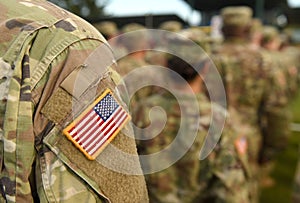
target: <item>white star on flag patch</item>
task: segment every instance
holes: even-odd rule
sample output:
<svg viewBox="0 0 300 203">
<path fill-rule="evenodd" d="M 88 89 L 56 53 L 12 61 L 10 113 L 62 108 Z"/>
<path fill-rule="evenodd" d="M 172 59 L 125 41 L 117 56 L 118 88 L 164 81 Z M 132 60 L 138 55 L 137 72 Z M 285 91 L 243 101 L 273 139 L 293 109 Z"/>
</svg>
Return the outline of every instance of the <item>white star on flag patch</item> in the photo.
<svg viewBox="0 0 300 203">
<path fill-rule="evenodd" d="M 111 90 L 107 89 L 104 93 L 97 98 L 89 107 L 70 124 L 62 132 L 80 149 L 89 160 L 95 160 L 99 154 L 113 139 L 123 127 L 130 119 L 130 116 L 125 110 L 117 101 L 113 96 Z"/>
</svg>

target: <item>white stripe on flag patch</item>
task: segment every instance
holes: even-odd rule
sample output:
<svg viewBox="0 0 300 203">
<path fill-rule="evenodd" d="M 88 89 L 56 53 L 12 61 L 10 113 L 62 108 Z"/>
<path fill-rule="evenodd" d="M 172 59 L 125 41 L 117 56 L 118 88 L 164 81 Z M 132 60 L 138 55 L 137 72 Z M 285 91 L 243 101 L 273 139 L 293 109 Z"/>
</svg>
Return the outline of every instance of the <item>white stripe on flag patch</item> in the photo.
<svg viewBox="0 0 300 203">
<path fill-rule="evenodd" d="M 111 125 L 113 126 L 112 129 L 108 128 L 105 130 L 109 130 L 110 129 L 109 133 L 108 131 L 104 138 L 99 142 L 98 143 L 95 147 L 90 150 L 89 153 L 92 154 L 97 150 L 97 148 L 101 147 L 104 142 L 114 133 L 117 128 L 119 122 L 121 121 L 121 122 L 126 118 L 126 114 L 123 113 L 125 112 L 120 112 L 117 117 L 119 120 L 120 121 L 115 121 L 113 122 L 118 122 Z M 93 143 L 94 144 L 93 142 L 91 145 L 91 147 Z M 119 117 L 120 117 L 121 117 L 120 120 Z"/>
</svg>

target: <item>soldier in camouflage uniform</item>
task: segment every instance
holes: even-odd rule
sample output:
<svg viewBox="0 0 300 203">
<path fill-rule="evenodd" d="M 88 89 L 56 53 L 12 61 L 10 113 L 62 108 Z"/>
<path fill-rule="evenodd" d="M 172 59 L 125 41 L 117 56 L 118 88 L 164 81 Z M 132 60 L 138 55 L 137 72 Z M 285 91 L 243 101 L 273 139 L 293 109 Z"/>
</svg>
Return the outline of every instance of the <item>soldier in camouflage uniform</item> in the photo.
<svg viewBox="0 0 300 203">
<path fill-rule="evenodd" d="M 291 59 L 285 55 L 280 49 L 282 42 L 279 31 L 275 27 L 271 26 L 264 26 L 262 33 L 262 39 L 261 46 L 263 47 L 262 52 L 265 60 L 268 60 L 272 67 L 271 71 L 277 86 L 273 88 L 276 93 L 278 102 L 283 106 L 287 106 L 290 99 L 294 93 L 292 89 L 296 86 L 297 80 L 297 74 L 298 74 L 296 66 L 297 65 L 288 60 Z M 279 148 L 282 148 L 287 144 L 287 140 L 289 133 L 289 128 L 286 128 L 281 140 L 276 140 L 280 143 L 277 144 L 283 146 Z M 291 122 L 291 112 L 289 112 L 288 108 L 285 108 L 286 118 L 288 122 Z M 279 150 L 277 148 L 273 150 Z"/>
<path fill-rule="evenodd" d="M 160 29 L 172 32 L 178 32 L 182 30 L 183 26 L 180 22 L 176 21 L 166 21 L 164 22 L 159 25 L 159 29 Z"/>
<path fill-rule="evenodd" d="M 241 6 L 239 7 L 227 7 L 222 9 L 221 13 L 223 20 L 223 27 L 224 43 L 213 51 L 215 63 L 223 79 L 227 97 L 228 107 L 236 109 L 242 118 L 242 123 L 247 124 L 251 127 L 252 134 L 249 138 L 249 145 L 248 149 L 249 157 L 253 174 L 253 201 L 256 202 L 258 198 L 257 194 L 258 174 L 258 166 L 259 161 L 265 162 L 273 158 L 277 146 L 281 139 L 284 139 L 289 123 L 287 122 L 286 113 L 284 109 L 285 103 L 280 100 L 280 92 L 277 91 L 278 84 L 271 69 L 271 65 L 263 56 L 261 52 L 250 47 L 249 37 L 252 19 L 252 11 L 250 7 Z"/>
<path fill-rule="evenodd" d="M 191 28 L 187 28 L 180 31 L 179 34 L 182 35 L 187 38 L 191 40 L 201 47 L 207 54 L 210 54 L 211 49 L 210 44 L 211 39 L 210 38 L 200 27 L 189 27 Z"/>
<path fill-rule="evenodd" d="M 167 64 L 165 53 L 153 50 L 148 50 L 146 54 L 145 60 L 150 64 L 153 65 L 157 65 L 165 67 Z M 169 32 L 175 32 L 177 33 L 181 31 L 183 27 L 181 23 L 177 21 L 171 20 L 170 21 L 166 21 L 161 23 L 158 27 L 158 29 Z M 159 44 L 157 48 L 160 50 L 161 50 L 165 49 L 163 48 L 169 45 L 165 44 L 167 43 L 167 40 L 163 41 L 164 40 L 160 40 Z"/>
<path fill-rule="evenodd" d="M 262 33 L 262 37 L 261 46 L 263 47 L 262 51 L 264 58 L 270 62 L 272 68 L 271 70 L 275 80 L 278 85 L 274 89 L 277 93 L 278 97 L 277 99 L 285 109 L 285 114 L 286 122 L 289 123 L 291 122 L 291 113 L 287 107 L 289 101 L 292 96 L 292 86 L 295 86 L 297 75 L 297 71 L 293 76 L 288 73 L 292 71 L 292 69 L 296 70 L 296 65 L 285 59 L 288 59 L 283 52 L 279 50 L 282 43 L 279 32 L 276 27 L 270 26 L 264 26 Z M 290 133 L 290 131 L 287 124 L 285 127 L 285 131 L 281 132 L 282 134 L 277 137 L 280 139 L 274 139 L 272 142 L 272 146 L 265 146 L 265 154 L 268 153 L 275 154 L 286 147 Z M 261 185 L 265 187 L 271 186 L 275 183 L 270 174 L 273 169 L 274 165 L 274 158 L 270 159 L 262 165 Z M 276 136 L 276 134 L 273 135 Z"/>
<path fill-rule="evenodd" d="M 126 111 L 117 89 L 118 75 L 114 68 L 112 55 L 106 41 L 96 29 L 80 18 L 46 1 L 24 1 L 13 0 L 0 2 L 0 27 L 1 31 L 0 42 L 0 151 L 0 202 L 108 202 L 148 202 L 144 176 L 136 175 L 131 171 L 141 171 L 140 165 L 137 159 L 120 159 L 116 152 L 108 152 L 112 146 L 131 155 L 137 155 L 132 129 L 128 123 L 119 128 L 119 132 L 107 147 L 94 160 L 90 160 L 61 132 L 70 123 L 95 100 L 94 96 L 103 95 L 105 89 L 109 89 L 117 102 Z M 127 174 L 122 173 L 117 168 L 109 168 L 102 164 L 100 158 L 107 158 L 112 163 L 118 163 L 120 167 L 127 166 Z M 80 88 L 74 84 L 78 81 Z"/>
<path fill-rule="evenodd" d="M 127 74 L 134 70 L 139 68 L 148 66 L 149 64 L 145 61 L 146 51 L 146 47 L 148 46 L 147 37 L 142 33 L 145 28 L 143 25 L 136 23 L 131 23 L 124 26 L 121 30 L 122 35 L 120 40 L 122 45 L 126 50 L 126 54 L 122 58 L 118 58 L 118 71 L 120 75 L 126 78 Z M 149 88 L 145 88 L 136 92 L 135 91 L 133 98 L 130 98 L 130 111 L 135 105 L 136 101 L 150 94 L 151 90 Z M 129 93 L 133 92 L 133 88 L 137 85 L 134 81 L 139 79 L 145 75 L 141 74 L 135 79 L 130 78 L 129 81 L 124 81 L 129 92 Z"/>
<path fill-rule="evenodd" d="M 118 63 L 118 67 L 119 73 L 123 76 L 125 75 L 134 69 L 148 65 L 145 61 L 145 57 L 147 44 L 147 40 L 146 36 L 143 36 L 141 32 L 137 32 L 144 29 L 145 29 L 145 27 L 139 24 L 133 23 L 125 25 L 122 29 L 121 33 L 125 34 L 122 38 L 121 36 L 122 45 L 127 49 L 128 55 L 123 56 L 125 57 L 117 61 Z"/>
<path fill-rule="evenodd" d="M 284 62 L 287 66 L 287 71 L 288 89 L 289 95 L 292 99 L 297 93 L 299 88 L 300 74 L 300 49 L 294 45 L 287 31 L 285 31 L 281 34 L 285 37 L 281 37 L 283 42 L 281 48 L 280 46 L 280 50 L 284 57 L 281 57 Z"/>
<path fill-rule="evenodd" d="M 149 192 L 150 202 L 160 203 L 221 202 L 249 202 L 248 179 L 248 163 L 246 150 L 247 146 L 247 140 L 243 133 L 238 134 L 230 121 L 227 121 L 223 132 L 219 141 L 216 131 L 218 125 L 222 125 L 221 121 L 226 115 L 226 110 L 219 105 L 210 103 L 203 92 L 203 82 L 197 71 L 198 71 L 204 74 L 209 66 L 205 57 L 199 58 L 197 70 L 185 61 L 176 56 L 168 56 L 168 68 L 178 74 L 186 80 L 188 84 L 183 83 L 171 72 L 169 76 L 166 80 L 175 87 L 176 97 L 167 91 L 162 92 L 139 102 L 139 106 L 135 110 L 133 114 L 134 122 L 141 129 L 137 129 L 136 135 L 142 138 L 138 143 L 138 149 L 140 154 L 153 154 L 161 151 L 172 145 L 174 140 L 178 139 L 175 145 L 175 150 L 159 161 L 169 161 L 184 148 L 187 147 L 187 140 L 191 138 L 190 133 L 196 130 L 196 136 L 193 143 L 179 160 L 169 167 L 161 171 L 146 175 L 146 180 Z M 206 134 L 207 135 L 206 142 L 212 143 L 216 140 L 217 145 L 211 154 L 204 160 L 199 161 L 199 153 L 202 148 Z M 157 106 L 161 107 L 165 111 L 167 118 L 166 123 L 161 132 L 160 127 L 164 121 L 163 116 L 154 113 L 151 121 L 148 116 L 151 108 Z M 154 168 L 158 163 L 150 159 L 142 162 L 143 169 L 148 168 Z M 184 54 L 189 55 L 194 54 L 192 50 L 186 47 Z M 152 132 L 143 131 L 144 127 L 150 127 Z M 214 116 L 212 118 L 212 108 L 216 109 Z M 202 55 L 198 52 L 193 62 L 196 62 L 197 55 Z M 155 137 L 151 137 L 153 133 L 157 133 Z M 195 95 L 196 102 L 192 103 Z M 208 135 L 209 127 L 211 134 Z M 185 45 L 184 41 L 179 43 Z M 197 120 L 200 114 L 200 121 Z M 198 107 L 199 111 L 194 107 Z"/>
<path fill-rule="evenodd" d="M 261 44 L 262 36 L 263 25 L 260 19 L 256 18 L 254 18 L 253 20 L 252 18 L 250 33 L 250 39 L 252 43 L 251 44 L 251 48 L 255 50 L 259 50 L 261 48 Z"/>
<path fill-rule="evenodd" d="M 144 81 L 146 82 L 153 83 L 162 79 L 163 77 L 162 75 L 158 75 L 156 71 L 152 70 L 152 67 L 157 64 L 150 64 L 146 59 L 146 55 L 151 46 L 148 35 L 147 31 L 143 25 L 132 23 L 127 25 L 122 28 L 122 33 L 124 33 L 121 37 L 122 44 L 127 48 L 127 55 L 121 58 L 117 61 L 118 65 L 118 69 L 120 74 L 123 78 L 130 96 L 130 110 L 134 108 L 136 102 L 153 94 L 158 91 L 159 87 L 155 86 L 150 86 L 142 87 L 136 90 L 135 88 L 140 86 L 140 81 Z M 139 69 L 143 67 L 145 69 Z"/>
<path fill-rule="evenodd" d="M 105 38 L 106 39 L 108 40 L 114 37 L 119 34 L 119 31 L 117 27 L 116 23 L 115 23 L 111 21 L 102 21 L 98 23 L 94 23 L 93 25 L 96 29 L 100 31 L 100 32 Z"/>
</svg>

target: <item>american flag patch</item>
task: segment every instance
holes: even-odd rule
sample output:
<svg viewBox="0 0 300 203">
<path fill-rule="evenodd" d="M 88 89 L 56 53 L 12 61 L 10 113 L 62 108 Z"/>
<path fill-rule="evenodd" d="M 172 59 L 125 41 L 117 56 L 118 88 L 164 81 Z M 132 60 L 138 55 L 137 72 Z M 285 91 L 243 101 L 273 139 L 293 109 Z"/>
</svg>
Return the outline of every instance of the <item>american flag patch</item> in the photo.
<svg viewBox="0 0 300 203">
<path fill-rule="evenodd" d="M 123 127 L 130 119 L 130 116 L 120 104 L 116 100 L 113 96 L 111 90 L 107 89 L 104 93 L 97 98 L 95 102 L 88 107 L 84 112 L 63 130 L 63 132 L 85 155 L 88 159 L 92 160 L 96 159 L 99 154 L 113 139 Z"/>
</svg>

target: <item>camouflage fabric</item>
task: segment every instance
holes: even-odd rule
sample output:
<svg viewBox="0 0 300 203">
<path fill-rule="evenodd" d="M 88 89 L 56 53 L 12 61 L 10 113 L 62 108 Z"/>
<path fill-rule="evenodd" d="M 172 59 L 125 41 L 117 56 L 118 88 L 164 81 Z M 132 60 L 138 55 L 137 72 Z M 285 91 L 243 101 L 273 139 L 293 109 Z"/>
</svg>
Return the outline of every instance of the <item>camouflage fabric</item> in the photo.
<svg viewBox="0 0 300 203">
<path fill-rule="evenodd" d="M 193 41 L 199 45 L 205 52 L 209 53 L 210 51 L 210 44 L 209 44 L 211 40 L 207 34 L 203 31 L 202 31 L 200 27 L 190 27 L 192 28 L 183 29 L 183 30 L 179 32 L 179 34 Z"/>
<path fill-rule="evenodd" d="M 250 32 L 250 39 L 252 43 L 251 44 L 251 48 L 256 50 L 261 48 L 261 44 L 262 34 L 263 25 L 262 21 L 258 18 L 256 18 L 252 19 L 252 20 Z"/>
<path fill-rule="evenodd" d="M 216 148 L 209 157 L 202 161 L 199 161 L 199 153 L 209 128 L 213 131 L 214 126 L 210 126 L 211 116 L 211 104 L 203 94 L 198 94 L 197 97 L 200 112 L 197 112 L 191 106 L 192 97 L 187 93 L 180 93 L 179 100 L 184 103 L 183 112 L 188 117 L 181 121 L 182 117 L 178 103 L 174 96 L 169 93 L 163 93 L 160 95 L 155 95 L 139 103 L 140 105 L 133 114 L 134 122 L 140 128 L 147 127 L 150 123 L 148 115 L 150 109 L 155 106 L 159 106 L 164 110 L 167 115 L 167 122 L 162 131 L 158 131 L 158 127 L 163 122 L 161 116 L 153 116 L 151 120 L 151 132 L 157 133 L 155 138 L 149 139 L 149 135 L 138 130 L 135 134 L 147 140 L 140 140 L 138 143 L 138 149 L 140 154 L 149 154 L 161 151 L 169 145 L 179 133 L 179 127 L 183 129 L 185 139 L 187 139 L 188 133 L 193 129 L 198 128 L 198 134 L 193 144 L 182 158 L 168 168 L 162 171 L 146 175 L 146 180 L 149 192 L 150 202 L 181 202 L 211 202 L 208 200 L 213 200 L 213 202 L 249 202 L 247 162 L 247 154 L 241 151 L 240 153 L 233 143 L 240 139 L 244 139 L 242 135 L 238 136 L 232 126 L 226 124 L 225 130 Z M 218 123 L 218 118 L 225 116 L 225 110 L 219 106 L 215 106 L 218 112 L 214 120 L 214 124 Z M 178 145 L 178 149 L 182 149 L 186 141 L 182 140 Z M 196 119 L 200 113 L 200 125 L 195 127 Z M 153 163 L 149 162 L 144 163 L 144 167 L 151 167 Z M 210 142 L 217 138 L 213 135 L 210 135 Z M 171 153 L 176 154 L 177 152 Z"/>
<path fill-rule="evenodd" d="M 252 134 L 249 138 L 249 158 L 254 172 L 257 171 L 259 161 L 266 162 L 274 158 L 278 146 L 282 142 L 286 140 L 286 134 L 289 128 L 288 117 L 289 115 L 286 110 L 286 96 L 282 90 L 286 88 L 278 85 L 278 78 L 274 75 L 275 71 L 271 69 L 271 64 L 262 53 L 262 52 L 249 48 L 249 43 L 240 37 L 231 37 L 226 39 L 223 44 L 214 50 L 213 58 L 216 65 L 223 80 L 226 92 L 228 106 L 234 108 L 241 116 L 243 123 L 249 124 L 252 129 Z M 253 178 L 257 178 L 258 174 L 254 174 Z M 254 191 L 253 193 L 258 193 Z"/>
<path fill-rule="evenodd" d="M 121 104 L 116 87 L 118 85 L 117 74 L 113 66 L 108 66 L 113 59 L 110 49 L 101 34 L 92 26 L 76 16 L 45 1 L 11 1 L 0 1 L 0 27 L 1 31 L 0 44 L 0 100 L 0 160 L 1 165 L 0 182 L 0 202 L 122 202 L 148 202 L 147 191 L 143 176 L 123 174 L 102 166 L 98 160 L 90 162 L 62 133 L 62 129 L 74 119 L 72 115 L 79 115 L 93 100 L 87 96 L 95 87 L 97 95 L 101 94 L 105 88 L 110 88 Z M 94 76 L 80 82 L 84 92 L 76 92 L 74 84 L 78 68 L 82 70 L 93 70 L 96 63 L 84 64 L 86 60 L 95 49 L 101 46 L 107 47 L 98 54 L 97 70 L 101 73 L 99 77 Z M 111 143 L 123 151 L 137 155 L 133 132 L 131 126 L 127 124 Z M 107 148 L 98 156 L 106 156 L 113 162 L 124 164 L 113 153 L 105 155 Z M 139 161 L 132 161 L 132 167 L 140 168 Z M 72 109 L 72 105 L 77 105 L 76 110 Z"/>
<path fill-rule="evenodd" d="M 276 124 L 274 123 L 271 125 L 278 125 L 283 124 L 282 128 L 286 129 L 284 131 L 282 130 L 278 132 L 278 134 L 274 130 L 271 134 L 273 135 L 270 141 L 269 141 L 271 145 L 269 150 L 275 150 L 283 149 L 287 144 L 288 139 L 290 132 L 288 126 L 291 121 L 291 113 L 287 106 L 293 94 L 291 89 L 296 83 L 295 79 L 297 72 L 295 69 L 296 74 L 291 77 L 289 73 L 289 69 L 296 68 L 294 64 L 293 68 L 291 63 L 284 59 L 281 60 L 283 53 L 279 51 L 270 51 L 262 50 L 264 60 L 268 61 L 272 68 L 270 71 L 270 74 L 273 78 L 273 85 L 272 89 L 273 93 L 269 100 L 271 104 L 276 104 L 281 107 L 281 114 L 282 114 L 279 118 L 275 118 L 275 123 L 277 119 L 284 118 L 286 123 L 282 121 Z M 268 129 L 269 133 L 271 132 L 271 129 Z M 273 155 L 275 152 L 272 152 Z"/>
<path fill-rule="evenodd" d="M 249 122 L 253 125 L 256 125 L 256 121 L 258 120 L 257 110 L 263 97 L 263 88 L 257 88 L 260 87 L 266 87 L 266 80 L 261 76 L 268 77 L 264 74 L 264 68 L 258 69 L 258 65 L 263 63 L 261 62 L 262 57 L 256 52 L 251 51 L 247 49 L 247 45 L 239 40 L 233 41 L 226 42 L 221 46 L 214 50 L 213 54 L 213 59 L 215 64 L 218 69 L 220 74 L 223 79 L 227 95 L 227 102 L 229 107 L 235 107 L 239 109 L 239 111 L 248 111 L 247 120 L 250 118 Z M 250 60 L 257 58 L 254 62 Z M 238 86 L 235 84 L 239 84 Z M 251 115 L 249 118 L 249 114 Z M 249 67 L 245 66 L 248 65 Z"/>
<path fill-rule="evenodd" d="M 124 81 L 129 94 L 133 94 L 128 103 L 130 102 L 130 111 L 135 108 L 137 102 L 159 91 L 160 88 L 158 86 L 154 86 L 148 85 L 139 89 L 135 92 L 135 88 L 140 86 L 142 83 L 146 83 L 159 84 L 159 81 L 163 81 L 163 74 L 152 69 L 152 67 L 156 67 L 155 62 L 153 61 L 147 61 L 143 58 L 146 57 L 146 51 L 140 55 L 138 53 L 134 54 L 130 54 L 124 57 L 117 61 L 118 65 L 117 69 L 121 76 L 123 76 Z M 137 70 L 140 68 L 144 68 L 141 71 Z M 165 55 L 160 55 L 159 57 L 165 57 Z M 165 54 L 156 52 L 159 56 L 159 54 Z"/>
<path fill-rule="evenodd" d="M 150 64 L 159 66 L 166 67 L 167 65 L 167 60 L 166 53 L 159 51 L 149 50 L 151 51 L 147 51 L 145 59 L 146 62 Z"/>
<path fill-rule="evenodd" d="M 230 108 L 229 114 L 224 127 L 221 138 L 213 152 L 204 160 L 200 163 L 200 178 L 201 190 L 199 194 L 199 198 L 194 202 L 226 202 L 230 203 L 247 202 L 254 202 L 257 195 L 253 193 L 255 187 L 257 187 L 253 179 L 253 170 L 249 162 L 247 151 L 249 146 L 248 137 L 252 134 L 251 127 L 244 123 L 242 123 L 239 114 L 234 110 Z"/>
<path fill-rule="evenodd" d="M 230 6 L 222 9 L 221 10 L 221 14 L 223 21 L 223 25 L 226 26 L 248 26 L 251 22 L 253 12 L 251 8 L 246 6 Z"/>
<path fill-rule="evenodd" d="M 290 45 L 290 46 L 285 47 L 280 53 L 284 55 L 284 57 L 281 57 L 283 61 L 283 62 L 286 66 L 285 70 L 287 81 L 288 92 L 288 96 L 291 98 L 293 98 L 297 92 L 297 90 L 299 89 L 300 69 L 299 62 L 300 54 L 300 49 L 293 46 Z"/>
<path fill-rule="evenodd" d="M 121 29 L 121 34 L 123 34 L 120 38 L 121 42 L 126 49 L 127 49 L 128 53 L 131 53 L 136 52 L 141 50 L 143 51 L 147 46 L 148 41 L 147 40 L 148 36 L 144 33 L 146 32 L 142 32 L 145 28 L 143 25 L 135 23 L 131 23 L 126 25 Z"/>
<path fill-rule="evenodd" d="M 122 58 L 118 61 L 118 72 L 119 72 L 121 76 L 125 76 L 127 74 L 131 71 L 137 68 L 143 67 L 149 65 L 143 58 L 133 57 L 130 55 L 129 55 Z"/>
<path fill-rule="evenodd" d="M 127 50 L 127 55 L 126 55 L 118 60 L 118 70 L 121 76 L 123 76 L 127 74 L 134 69 L 148 65 L 145 61 L 144 58 L 144 53 L 145 55 L 143 48 L 145 48 L 144 44 L 146 44 L 147 40 L 146 36 L 143 36 L 143 32 L 137 32 L 144 29 L 145 29 L 145 27 L 139 24 L 133 23 L 125 25 L 122 29 L 122 33 L 124 33 L 123 37 L 121 39 L 121 43 Z"/>
<path fill-rule="evenodd" d="M 289 77 L 289 70 L 296 69 L 295 65 L 282 58 L 283 54 L 279 49 L 281 44 L 281 40 L 279 36 L 279 32 L 276 27 L 268 26 L 264 26 L 262 34 L 262 45 L 264 48 L 261 52 L 264 60 L 267 61 L 271 68 L 269 74 L 273 80 L 272 87 L 270 97 L 270 103 L 281 107 L 281 112 L 275 109 L 269 111 L 277 111 L 273 116 L 273 118 L 269 119 L 269 123 L 264 126 L 263 131 L 267 131 L 267 135 L 268 134 L 273 136 L 264 136 L 264 145 L 262 153 L 262 159 L 264 160 L 271 159 L 277 152 L 282 149 L 287 145 L 288 137 L 290 133 L 288 126 L 291 121 L 291 114 L 287 107 L 288 102 L 291 97 L 292 93 L 290 90 L 290 88 L 295 81 L 292 77 Z M 280 127 L 285 130 L 278 131 L 278 129 L 273 130 L 267 125 Z M 277 122 L 285 117 L 285 121 Z M 294 74 L 297 75 L 297 71 L 294 70 Z M 264 119 L 264 115 L 262 115 L 262 120 Z"/>
<path fill-rule="evenodd" d="M 139 58 L 129 55 L 128 55 L 118 61 L 118 72 L 119 72 L 121 76 L 125 76 L 130 73 L 130 72 L 139 68 L 145 67 L 149 65 L 143 58 Z M 145 87 L 136 92 L 135 92 L 133 97 L 129 99 L 131 100 L 126 102 L 130 103 L 130 110 L 135 107 L 137 101 L 150 95 L 152 91 L 150 87 Z M 130 77 L 129 80 L 125 81 L 125 84 L 128 91 L 130 93 L 134 91 L 133 89 L 140 83 L 138 82 L 140 79 L 145 77 L 145 76 L 142 72 L 141 74 L 137 72 L 139 76 L 134 77 Z"/>
</svg>

